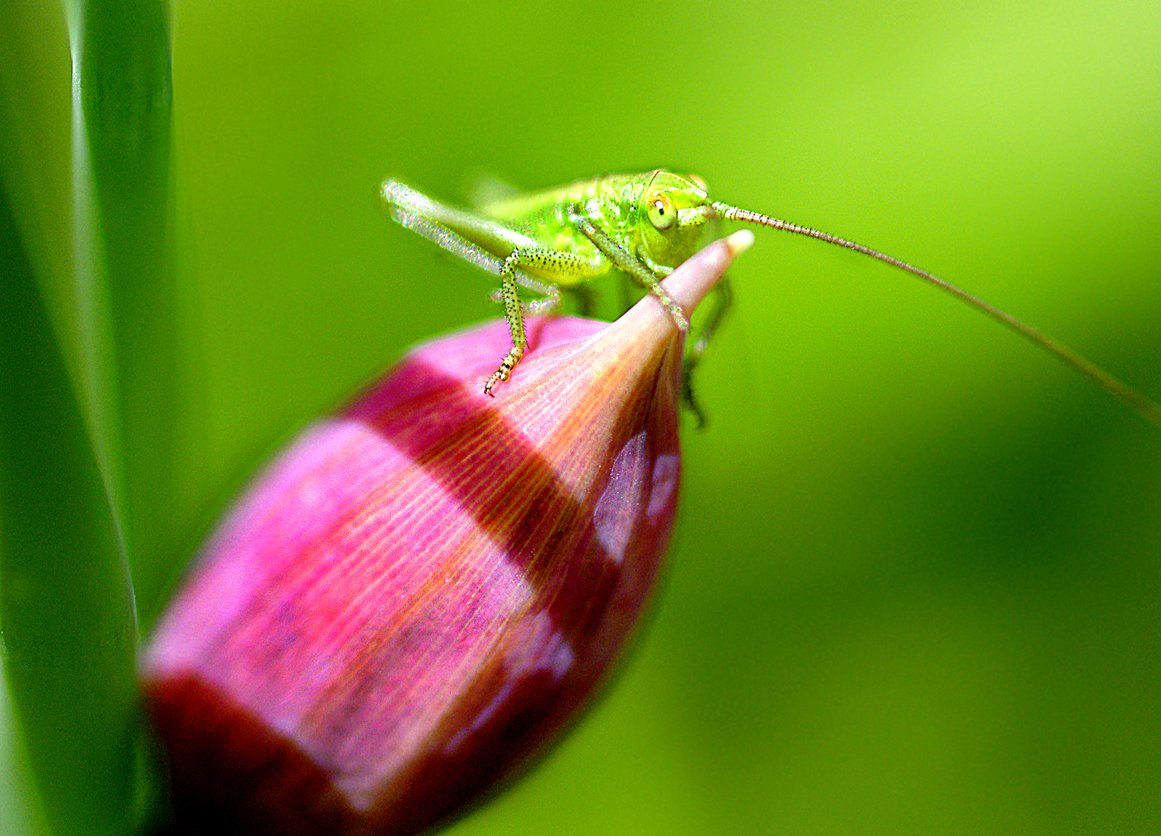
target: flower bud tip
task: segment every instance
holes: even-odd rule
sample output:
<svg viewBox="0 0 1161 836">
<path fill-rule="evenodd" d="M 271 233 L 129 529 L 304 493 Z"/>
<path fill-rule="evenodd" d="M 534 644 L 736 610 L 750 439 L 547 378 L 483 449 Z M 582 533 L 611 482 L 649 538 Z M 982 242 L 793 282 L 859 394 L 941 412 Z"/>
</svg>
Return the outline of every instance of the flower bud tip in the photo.
<svg viewBox="0 0 1161 836">
<path fill-rule="evenodd" d="M 743 229 L 734 232 L 725 239 L 733 257 L 751 247 L 755 239 L 754 233 L 750 230 Z"/>
</svg>

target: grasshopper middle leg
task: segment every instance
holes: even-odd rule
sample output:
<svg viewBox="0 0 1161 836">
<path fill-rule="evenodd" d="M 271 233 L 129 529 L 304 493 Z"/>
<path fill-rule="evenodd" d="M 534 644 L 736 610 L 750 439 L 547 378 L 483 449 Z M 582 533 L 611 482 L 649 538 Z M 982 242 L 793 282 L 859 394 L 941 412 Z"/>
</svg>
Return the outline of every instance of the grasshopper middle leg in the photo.
<svg viewBox="0 0 1161 836">
<path fill-rule="evenodd" d="M 524 327 L 523 310 L 518 291 L 519 282 L 518 275 L 522 268 L 569 278 L 591 276 L 600 269 L 592 260 L 578 255 L 540 247 L 518 247 L 504 260 L 501 270 L 501 295 L 512 340 L 512 348 L 484 386 L 484 393 L 491 396 L 493 388 L 500 382 L 507 381 L 526 350 L 527 342 Z"/>
</svg>

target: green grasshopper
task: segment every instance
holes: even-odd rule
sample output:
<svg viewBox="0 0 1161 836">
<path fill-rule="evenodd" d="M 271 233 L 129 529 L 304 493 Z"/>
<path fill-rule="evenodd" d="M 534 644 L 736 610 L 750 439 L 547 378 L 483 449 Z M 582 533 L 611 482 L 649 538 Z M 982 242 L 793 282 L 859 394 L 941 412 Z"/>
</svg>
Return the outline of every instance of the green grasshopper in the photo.
<svg viewBox="0 0 1161 836">
<path fill-rule="evenodd" d="M 696 175 L 680 175 L 660 169 L 640 174 L 608 175 L 538 192 L 489 201 L 471 211 L 442 204 L 397 181 L 385 181 L 381 191 L 396 221 L 471 263 L 501 277 L 501 286 L 492 298 L 503 303 L 513 346 L 483 387 L 488 396 L 499 382 L 507 381 L 527 349 L 523 315 L 559 310 L 563 291 L 581 292 L 585 283 L 614 269 L 623 273 L 658 300 L 683 334 L 689 331 L 689 319 L 667 293 L 661 281 L 699 249 L 704 232 L 727 220 L 754 224 L 820 240 L 879 260 L 936 286 L 1032 341 L 1161 427 L 1161 406 L 1072 350 L 994 306 L 925 270 L 857 242 L 710 199 L 706 182 Z M 729 285 L 724 277 L 715 288 L 715 303 L 685 355 L 685 400 L 702 421 L 688 381 L 731 304 Z M 519 287 L 528 289 L 540 297 L 528 303 L 521 302 Z"/>
</svg>

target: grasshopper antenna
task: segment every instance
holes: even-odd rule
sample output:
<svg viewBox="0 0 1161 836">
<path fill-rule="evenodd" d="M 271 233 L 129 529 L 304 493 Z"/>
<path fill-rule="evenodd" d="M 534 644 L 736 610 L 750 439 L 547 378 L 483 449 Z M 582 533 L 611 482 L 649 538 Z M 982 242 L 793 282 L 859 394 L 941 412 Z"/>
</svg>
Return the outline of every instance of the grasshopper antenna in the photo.
<svg viewBox="0 0 1161 836">
<path fill-rule="evenodd" d="M 860 253 L 909 273 L 941 289 L 1018 333 L 1091 380 L 1104 390 L 1126 403 L 1154 425 L 1161 426 L 1161 406 L 1157 403 L 1066 346 L 987 302 L 935 275 L 906 262 L 862 244 L 817 230 L 719 202 L 712 202 L 712 207 L 722 219 L 760 225 L 815 239 Z"/>
</svg>

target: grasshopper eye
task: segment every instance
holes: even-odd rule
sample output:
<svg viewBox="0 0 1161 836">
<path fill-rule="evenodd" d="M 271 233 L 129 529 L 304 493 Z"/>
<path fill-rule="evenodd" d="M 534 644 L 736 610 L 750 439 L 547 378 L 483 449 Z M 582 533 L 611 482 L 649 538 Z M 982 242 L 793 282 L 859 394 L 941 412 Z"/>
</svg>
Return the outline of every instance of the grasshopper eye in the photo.
<svg viewBox="0 0 1161 836">
<path fill-rule="evenodd" d="M 671 228 L 677 220 L 677 211 L 670 197 L 664 193 L 657 193 L 649 199 L 648 208 L 648 218 L 655 228 L 662 231 Z"/>
</svg>

